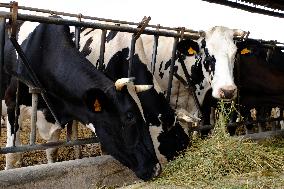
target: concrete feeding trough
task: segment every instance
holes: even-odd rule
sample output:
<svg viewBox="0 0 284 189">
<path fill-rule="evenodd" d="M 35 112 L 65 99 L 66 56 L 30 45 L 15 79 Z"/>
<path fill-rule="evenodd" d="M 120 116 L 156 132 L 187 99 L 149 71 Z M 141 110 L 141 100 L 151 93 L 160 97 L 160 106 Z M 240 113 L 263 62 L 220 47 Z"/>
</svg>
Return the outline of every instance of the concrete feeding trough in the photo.
<svg viewBox="0 0 284 189">
<path fill-rule="evenodd" d="M 121 164 L 109 155 L 101 156 L 60 162 L 19 168 L 2 171 L 0 171 L 0 188 L 11 189 L 19 189 L 17 188 L 26 189 L 40 188 L 51 189 L 63 189 L 67 188 L 72 189 L 76 189 L 99 188 L 104 186 L 109 187 L 115 187 L 124 186 L 135 182 L 136 181 L 140 181 L 131 170 Z"/>
</svg>

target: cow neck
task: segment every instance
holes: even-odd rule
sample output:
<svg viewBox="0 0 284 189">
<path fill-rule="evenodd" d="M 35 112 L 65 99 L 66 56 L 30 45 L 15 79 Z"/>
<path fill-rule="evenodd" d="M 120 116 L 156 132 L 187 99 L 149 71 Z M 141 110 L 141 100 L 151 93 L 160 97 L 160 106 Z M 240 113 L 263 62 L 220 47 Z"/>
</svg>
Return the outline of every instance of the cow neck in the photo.
<svg viewBox="0 0 284 189">
<path fill-rule="evenodd" d="M 186 81 L 181 77 L 177 77 L 177 75 L 174 76 L 177 78 L 189 91 L 190 89 L 190 93 L 193 94 L 193 97 L 195 105 L 199 113 L 201 120 L 203 117 L 203 115 L 201 110 L 201 106 L 196 93 L 196 88 L 194 84 L 194 82 L 192 78 L 188 72 L 188 70 L 186 68 L 184 61 L 184 59 L 180 53 L 178 53 L 178 61 L 179 61 L 181 65 L 185 76 L 187 81 Z M 196 63 L 200 63 L 201 59 L 197 59 L 196 61 L 200 61 Z"/>
<path fill-rule="evenodd" d="M 80 93 L 79 91 L 86 91 L 92 88 L 97 88 L 101 90 L 106 93 L 108 92 L 110 88 L 114 87 L 113 82 L 102 73 L 95 68 L 73 45 L 72 37 L 69 31 L 69 27 L 64 26 L 60 27 L 60 26 L 48 27 L 49 33 L 54 33 L 57 29 L 58 38 L 60 37 L 62 39 L 57 39 L 66 47 L 63 51 L 66 56 L 72 56 L 71 61 L 61 61 L 61 58 L 56 58 L 62 65 L 64 67 L 69 69 L 67 74 L 69 78 L 74 78 L 73 83 L 69 83 L 69 85 L 64 84 L 65 87 L 69 87 L 71 91 L 73 91 L 75 82 L 79 82 L 76 85 L 76 91 Z M 48 41 L 52 41 L 58 43 L 54 39 L 54 35 L 46 35 Z M 52 42 L 47 44 L 48 48 L 52 48 Z M 54 50 L 54 56 L 59 57 Z"/>
</svg>

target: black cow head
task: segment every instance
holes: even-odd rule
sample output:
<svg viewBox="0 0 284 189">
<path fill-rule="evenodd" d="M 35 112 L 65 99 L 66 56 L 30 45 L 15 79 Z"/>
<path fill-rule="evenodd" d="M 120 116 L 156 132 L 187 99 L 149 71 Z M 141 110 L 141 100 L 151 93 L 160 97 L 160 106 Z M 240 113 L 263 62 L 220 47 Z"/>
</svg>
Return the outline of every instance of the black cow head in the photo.
<svg viewBox="0 0 284 189">
<path fill-rule="evenodd" d="M 97 134 L 105 150 L 122 163 L 134 171 L 138 177 L 144 180 L 147 180 L 159 174 L 161 169 L 154 151 L 152 141 L 149 133 L 149 129 L 145 124 L 140 102 L 137 97 L 133 96 L 138 89 L 131 83 L 127 84 L 127 78 L 122 79 L 117 81 L 115 87 L 110 88 L 104 92 L 98 89 L 90 89 L 85 95 L 85 101 L 90 111 L 94 113 L 96 117 L 96 121 L 93 123 Z"/>
<path fill-rule="evenodd" d="M 39 24 L 21 45 L 24 52 L 31 66 L 45 90 L 51 104 L 60 124 L 64 125 L 68 122 L 74 120 L 80 121 L 84 124 L 91 124 L 95 127 L 97 136 L 107 152 L 119 161 L 134 171 L 138 177 L 144 180 L 150 179 L 160 173 L 160 165 L 155 154 L 149 131 L 145 124 L 142 113 L 138 106 L 138 101 L 136 102 L 127 89 L 127 85 L 116 88 L 115 84 L 107 76 L 95 69 L 93 65 L 76 49 L 68 26 L 59 25 Z M 9 73 L 15 74 L 27 81 L 31 80 L 25 68 L 18 70 L 17 61 L 4 63 L 6 66 L 12 65 Z M 6 46 L 8 51 L 14 52 L 14 49 Z M 12 59 L 4 59 L 7 61 Z"/>
</svg>

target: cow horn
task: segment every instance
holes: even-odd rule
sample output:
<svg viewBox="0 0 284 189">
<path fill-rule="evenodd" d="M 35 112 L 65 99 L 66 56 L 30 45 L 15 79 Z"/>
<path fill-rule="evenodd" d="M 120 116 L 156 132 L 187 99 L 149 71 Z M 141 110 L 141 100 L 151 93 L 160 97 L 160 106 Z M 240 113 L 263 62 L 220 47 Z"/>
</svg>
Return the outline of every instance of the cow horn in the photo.
<svg viewBox="0 0 284 189">
<path fill-rule="evenodd" d="M 124 78 L 118 79 L 115 83 L 116 90 L 120 91 L 123 87 L 124 86 L 128 84 L 133 82 L 135 79 L 134 77 L 129 77 L 131 78 Z"/>
<path fill-rule="evenodd" d="M 154 86 L 152 85 L 135 85 L 135 90 L 137 93 L 149 90 L 150 89 Z"/>
<path fill-rule="evenodd" d="M 204 38 L 206 36 L 206 32 L 202 30 L 200 30 L 199 33 L 200 37 Z"/>
<path fill-rule="evenodd" d="M 233 29 L 234 34 L 232 35 L 235 37 L 244 37 L 245 36 L 247 32 L 244 31 L 239 29 Z"/>
</svg>

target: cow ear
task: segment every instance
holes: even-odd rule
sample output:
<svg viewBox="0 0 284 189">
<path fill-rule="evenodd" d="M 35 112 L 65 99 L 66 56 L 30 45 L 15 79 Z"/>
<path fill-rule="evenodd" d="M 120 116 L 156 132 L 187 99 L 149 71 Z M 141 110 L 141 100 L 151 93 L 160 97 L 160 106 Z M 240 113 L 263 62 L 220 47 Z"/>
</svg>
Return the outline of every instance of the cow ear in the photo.
<svg viewBox="0 0 284 189">
<path fill-rule="evenodd" d="M 251 52 L 252 51 L 247 48 L 243 48 L 240 52 L 241 55 L 250 54 Z"/>
<path fill-rule="evenodd" d="M 93 113 L 98 113 L 103 111 L 107 106 L 107 101 L 106 96 L 101 90 L 97 89 L 92 89 L 90 90 L 89 90 L 85 93 L 83 98 L 85 103 L 90 111 L 95 112 Z"/>
<path fill-rule="evenodd" d="M 188 39 L 180 41 L 177 45 L 177 49 L 180 53 L 188 56 L 192 56 L 199 53 L 199 47 L 198 43 L 190 39 Z"/>
</svg>

